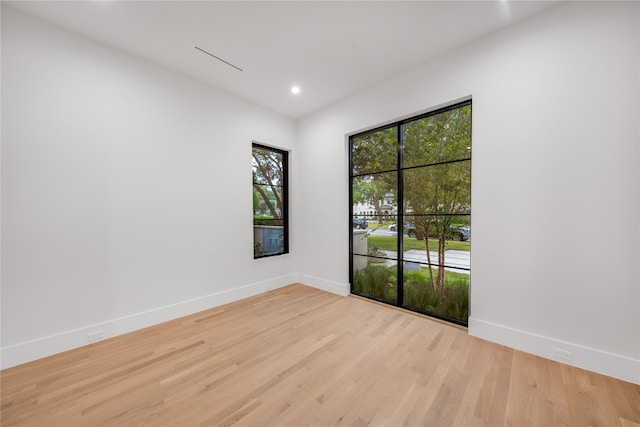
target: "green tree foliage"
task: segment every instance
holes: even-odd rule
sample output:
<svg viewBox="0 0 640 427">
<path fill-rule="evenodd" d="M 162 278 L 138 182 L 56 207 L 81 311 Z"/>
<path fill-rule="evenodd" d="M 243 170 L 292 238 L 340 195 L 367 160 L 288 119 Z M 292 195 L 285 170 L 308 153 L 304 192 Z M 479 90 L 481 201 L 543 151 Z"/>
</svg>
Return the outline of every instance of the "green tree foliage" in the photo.
<svg viewBox="0 0 640 427">
<path fill-rule="evenodd" d="M 429 280 L 432 291 L 440 294 L 439 301 L 445 301 L 447 290 L 445 282 L 445 241 L 452 236 L 454 226 L 469 225 L 471 199 L 471 104 L 403 123 L 402 135 L 398 135 L 398 126 L 393 126 L 354 137 L 352 141 L 352 178 L 353 203 L 367 202 L 377 207 L 386 193 L 397 195 L 397 173 L 399 153 L 402 148 L 403 166 L 403 191 L 405 222 L 414 222 L 418 236 L 424 237 L 429 266 Z M 432 236 L 438 239 L 438 261 L 431 260 L 427 236 Z M 437 271 L 433 271 L 431 264 L 438 265 Z M 403 227 L 398 225 L 399 233 Z"/>
<path fill-rule="evenodd" d="M 397 168 L 397 145 L 398 137 L 396 128 L 392 127 L 360 135 L 353 138 L 352 143 L 353 175 L 363 175 L 373 172 L 392 171 Z"/>
<path fill-rule="evenodd" d="M 254 215 L 267 213 L 276 219 L 282 219 L 282 215 L 284 211 L 283 206 L 283 164 L 282 154 L 273 151 L 262 149 L 258 147 L 253 147 L 252 172 L 253 170 L 253 187 L 254 195 L 253 199 Z"/>
<path fill-rule="evenodd" d="M 355 178 L 354 177 L 352 190 L 353 196 L 353 203 L 368 203 L 374 207 L 378 216 L 380 223 L 382 220 L 382 209 L 385 199 L 388 194 L 394 194 L 395 190 L 395 186 L 390 185 L 389 182 L 382 179 L 376 179 L 370 175 L 361 177 Z"/>
<path fill-rule="evenodd" d="M 414 167 L 404 172 L 404 199 L 413 212 L 413 217 L 417 230 L 424 236 L 435 235 L 438 240 L 438 274 L 434 275 L 430 264 L 429 269 L 431 286 L 444 296 L 446 289 L 444 282 L 444 263 L 445 241 L 450 235 L 452 226 L 468 223 L 468 216 L 454 216 L 458 214 L 470 213 L 471 193 L 470 179 L 471 169 L 470 155 L 471 141 L 471 106 L 466 106 L 413 121 L 404 126 L 404 149 L 405 167 Z M 427 247 L 428 264 L 432 263 Z"/>
<path fill-rule="evenodd" d="M 388 128 L 355 137 L 352 142 L 353 156 L 353 175 L 358 175 L 352 182 L 353 203 L 367 203 L 375 207 L 380 222 L 382 220 L 382 207 L 384 200 L 388 194 L 395 195 L 397 186 L 397 172 L 388 172 L 397 168 L 397 130 L 393 128 Z"/>
<path fill-rule="evenodd" d="M 253 213 L 254 215 L 258 215 L 262 214 L 268 209 L 261 196 L 256 189 L 254 183 L 253 192 Z"/>
</svg>

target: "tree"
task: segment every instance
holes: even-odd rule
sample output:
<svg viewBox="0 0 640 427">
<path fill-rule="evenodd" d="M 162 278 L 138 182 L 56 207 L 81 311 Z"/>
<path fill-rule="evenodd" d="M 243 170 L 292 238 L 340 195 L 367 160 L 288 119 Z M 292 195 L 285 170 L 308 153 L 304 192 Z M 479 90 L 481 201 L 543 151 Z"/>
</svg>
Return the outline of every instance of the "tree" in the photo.
<svg viewBox="0 0 640 427">
<path fill-rule="evenodd" d="M 284 182 L 283 173 L 283 165 L 282 154 L 276 152 L 254 147 L 252 164 L 254 196 L 254 214 L 262 207 L 266 208 L 274 219 L 281 219 L 284 211 L 283 204 L 282 183 Z M 256 194 L 262 199 L 257 200 Z"/>
<path fill-rule="evenodd" d="M 268 207 L 260 193 L 256 189 L 254 184 L 253 191 L 253 211 L 254 215 L 267 215 L 270 211 L 269 207 Z M 267 192 L 267 197 L 271 200 L 275 200 L 271 195 L 270 197 L 271 191 L 268 187 L 264 190 L 266 194 Z"/>
<path fill-rule="evenodd" d="M 397 130 L 393 128 L 388 128 L 355 137 L 352 142 L 353 175 L 352 188 L 352 203 L 369 203 L 375 208 L 379 221 L 382 222 L 382 206 L 389 193 L 395 196 L 397 185 L 397 174 L 394 170 L 397 166 Z"/>
<path fill-rule="evenodd" d="M 448 111 L 411 122 L 405 126 L 405 166 L 426 165 L 404 171 L 404 199 L 413 210 L 416 229 L 424 235 L 428 260 L 431 286 L 445 297 L 445 239 L 451 236 L 452 225 L 469 222 L 467 214 L 470 208 L 470 159 L 471 131 L 471 112 L 470 105 Z M 438 269 L 437 284 L 434 278 L 427 237 L 434 234 L 438 240 Z M 465 216 L 455 216 L 461 214 Z"/>
<path fill-rule="evenodd" d="M 424 117 L 352 137 L 352 185 L 353 203 L 366 201 L 376 206 L 376 202 L 389 192 L 398 195 L 398 169 L 400 154 L 402 159 L 403 194 L 405 218 L 415 223 L 417 234 L 424 236 L 431 287 L 441 295 L 441 302 L 446 298 L 445 275 L 445 240 L 451 237 L 455 226 L 469 224 L 471 194 L 470 190 L 471 105 L 467 104 Z M 438 239 L 438 263 L 432 263 L 428 242 L 430 235 Z M 434 273 L 433 264 L 438 266 L 437 281 Z M 400 128 L 404 134 L 397 135 Z M 398 224 L 399 231 L 404 228 Z"/>
<path fill-rule="evenodd" d="M 396 190 L 389 183 L 383 180 L 375 178 L 371 176 L 365 176 L 357 178 L 353 179 L 352 193 L 353 203 L 367 203 L 373 206 L 379 219 L 380 223 L 382 223 L 382 208 L 385 200 L 389 194 L 394 192 Z"/>
<path fill-rule="evenodd" d="M 354 137 L 352 141 L 352 151 L 353 167 L 352 174 L 355 176 L 365 175 L 373 172 L 378 179 L 381 172 L 388 171 L 392 171 L 397 168 L 397 157 L 398 149 L 397 144 L 398 140 L 397 129 L 393 127 L 372 132 Z"/>
</svg>

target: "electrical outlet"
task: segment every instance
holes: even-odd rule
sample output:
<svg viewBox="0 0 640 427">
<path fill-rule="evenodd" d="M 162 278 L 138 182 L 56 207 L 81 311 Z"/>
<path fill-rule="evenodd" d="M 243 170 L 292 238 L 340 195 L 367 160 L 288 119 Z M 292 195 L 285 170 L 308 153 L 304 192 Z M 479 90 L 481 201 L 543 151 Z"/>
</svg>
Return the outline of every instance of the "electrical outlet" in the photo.
<svg viewBox="0 0 640 427">
<path fill-rule="evenodd" d="M 571 361 L 572 359 L 572 353 L 568 351 L 556 348 L 553 348 L 553 354 L 554 358 L 565 361 Z"/>
<path fill-rule="evenodd" d="M 101 331 L 96 331 L 88 334 L 87 337 L 89 342 L 93 342 L 98 341 L 104 339 L 104 331 L 100 330 Z"/>
</svg>

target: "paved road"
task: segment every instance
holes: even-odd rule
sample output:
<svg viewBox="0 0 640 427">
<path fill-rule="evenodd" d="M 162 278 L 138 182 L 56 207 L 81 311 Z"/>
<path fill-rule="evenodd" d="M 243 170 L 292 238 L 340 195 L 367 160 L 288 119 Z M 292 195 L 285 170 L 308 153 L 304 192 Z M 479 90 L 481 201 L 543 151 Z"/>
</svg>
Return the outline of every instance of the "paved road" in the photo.
<svg viewBox="0 0 640 427">
<path fill-rule="evenodd" d="M 445 253 L 445 263 L 447 270 L 462 273 L 469 274 L 470 264 L 470 251 L 448 250 Z M 409 250 L 405 252 L 405 263 L 405 268 L 418 268 L 414 263 L 428 264 L 426 250 Z M 370 229 L 370 235 L 393 236 L 397 236 L 397 232 L 393 231 L 389 231 L 386 227 L 375 228 L 375 224 Z M 437 264 L 438 259 L 438 255 L 437 251 L 430 251 L 431 264 Z M 383 251 L 391 258 L 397 258 L 397 251 Z M 396 261 L 388 260 L 384 264 L 390 267 L 396 265 Z"/>
<path fill-rule="evenodd" d="M 470 269 L 470 251 L 448 250 L 445 253 L 445 265 L 452 271 L 469 273 L 465 270 L 458 270 L 455 268 Z M 426 251 L 416 250 L 405 251 L 405 261 L 412 261 L 422 263 L 424 264 L 428 262 L 426 254 Z M 437 251 L 430 251 L 431 262 L 432 264 L 437 263 L 438 255 Z"/>
<path fill-rule="evenodd" d="M 453 250 L 445 251 L 445 262 L 446 270 L 460 273 L 469 274 L 470 264 L 470 252 L 466 251 Z M 405 269 L 417 269 L 420 267 L 413 263 L 419 263 L 424 265 L 422 266 L 428 265 L 426 251 L 416 250 L 405 251 Z M 438 255 L 437 251 L 430 251 L 431 263 L 433 265 L 438 263 Z M 384 251 L 389 258 L 397 258 L 397 251 Z M 385 266 L 390 267 L 394 266 L 398 263 L 394 260 L 385 260 Z"/>
<path fill-rule="evenodd" d="M 390 231 L 386 228 L 380 228 L 378 229 L 374 228 L 369 229 L 372 230 L 370 234 L 374 235 L 391 236 L 396 236 L 398 232 L 392 231 Z"/>
</svg>

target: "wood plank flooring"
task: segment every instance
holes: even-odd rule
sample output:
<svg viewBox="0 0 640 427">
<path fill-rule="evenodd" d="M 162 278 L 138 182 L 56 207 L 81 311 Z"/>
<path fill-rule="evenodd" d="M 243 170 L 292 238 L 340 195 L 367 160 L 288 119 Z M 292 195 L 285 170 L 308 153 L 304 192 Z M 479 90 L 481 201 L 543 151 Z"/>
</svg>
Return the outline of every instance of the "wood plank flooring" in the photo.
<svg viewBox="0 0 640 427">
<path fill-rule="evenodd" d="M 344 298 L 298 284 L 13 368 L 1 371 L 1 426 L 345 426 L 622 426 L 640 426 L 640 386 L 543 359 L 468 336 L 467 331 L 353 297 Z"/>
</svg>

